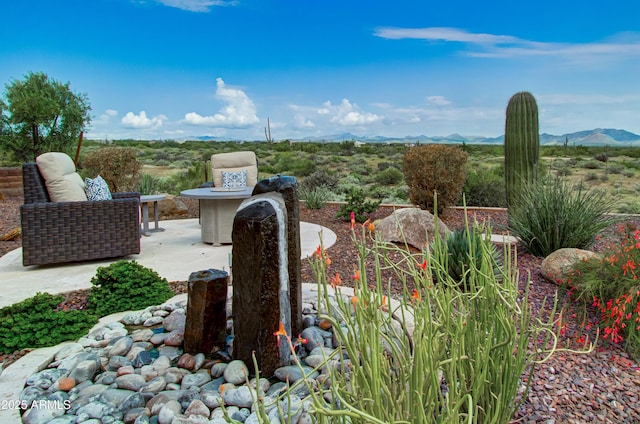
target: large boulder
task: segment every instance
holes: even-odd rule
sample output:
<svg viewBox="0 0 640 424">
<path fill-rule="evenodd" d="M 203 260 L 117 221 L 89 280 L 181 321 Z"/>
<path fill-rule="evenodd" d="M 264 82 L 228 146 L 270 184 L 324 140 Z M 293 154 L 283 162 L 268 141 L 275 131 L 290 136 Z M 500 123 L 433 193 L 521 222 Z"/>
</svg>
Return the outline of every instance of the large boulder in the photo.
<svg viewBox="0 0 640 424">
<path fill-rule="evenodd" d="M 166 198 L 158 203 L 159 214 L 162 218 L 183 216 L 187 215 L 189 211 L 187 206 L 178 198 L 169 194 L 165 194 Z M 149 211 L 150 216 L 153 216 L 153 206 L 150 204 Z"/>
<path fill-rule="evenodd" d="M 426 247 L 427 243 L 433 240 L 435 232 L 436 222 L 434 215 L 427 211 L 417 208 L 403 208 L 395 210 L 392 214 L 385 218 L 376 222 L 375 227 L 375 231 L 379 241 L 404 244 L 405 243 L 418 249 L 422 249 Z M 438 218 L 438 229 L 443 239 L 449 231 L 446 225 Z"/>
<path fill-rule="evenodd" d="M 582 261 L 594 258 L 599 258 L 600 255 L 592 251 L 574 248 L 560 248 L 549 255 L 542 261 L 541 268 L 541 272 L 544 278 L 551 282 L 558 284 L 562 284 L 568 275 L 574 268 L 576 264 Z"/>
</svg>

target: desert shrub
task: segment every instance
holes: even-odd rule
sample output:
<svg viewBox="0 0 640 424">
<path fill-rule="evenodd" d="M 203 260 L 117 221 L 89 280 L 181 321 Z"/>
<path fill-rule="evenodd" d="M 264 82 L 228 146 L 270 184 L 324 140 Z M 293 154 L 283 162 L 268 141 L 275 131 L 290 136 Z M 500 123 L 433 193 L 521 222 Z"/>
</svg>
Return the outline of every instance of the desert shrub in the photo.
<svg viewBox="0 0 640 424">
<path fill-rule="evenodd" d="M 592 161 L 587 161 L 581 164 L 582 167 L 588 169 L 600 169 L 604 166 L 603 165 L 601 162 L 590 160 Z"/>
<path fill-rule="evenodd" d="M 584 177 L 584 180 L 587 181 L 597 181 L 599 177 L 597 176 L 599 175 L 594 172 L 587 172 Z"/>
<path fill-rule="evenodd" d="M 161 277 L 154 271 L 141 265 L 134 261 L 120 260 L 105 267 L 99 267 L 95 276 L 91 279 L 92 287 L 88 299 L 88 309 L 93 311 L 100 316 L 122 311 L 142 309 L 148 306 L 160 304 L 172 297 L 173 293 L 166 279 Z"/>
<path fill-rule="evenodd" d="M 491 207 L 506 207 L 506 196 L 504 178 L 500 176 L 495 172 L 480 168 L 480 169 L 469 171 L 465 184 L 463 188 L 463 192 L 465 197 L 466 205 L 470 206 Z"/>
<path fill-rule="evenodd" d="M 356 190 L 361 189 L 363 185 L 362 181 L 362 177 L 355 174 L 349 174 L 339 180 L 337 188 L 337 192 L 343 194 L 347 194 L 351 191 L 355 189 Z"/>
<path fill-rule="evenodd" d="M 141 165 L 137 158 L 137 154 L 135 148 L 119 147 L 106 147 L 100 149 L 94 150 L 87 154 L 82 161 L 82 174 L 89 177 L 93 178 L 99 175 L 106 181 L 109 187 L 112 192 L 119 192 L 134 191 L 138 189 L 139 185 L 140 173 Z"/>
<path fill-rule="evenodd" d="M 347 193 L 346 204 L 342 205 L 336 215 L 336 217 L 350 220 L 352 212 L 356 222 L 364 222 L 368 217 L 367 215 L 376 211 L 380 205 L 380 201 L 367 201 L 363 190 L 359 188 L 353 188 Z"/>
<path fill-rule="evenodd" d="M 608 173 L 613 174 L 622 174 L 625 168 L 623 165 L 614 163 L 609 166 L 608 165 L 607 171 Z"/>
<path fill-rule="evenodd" d="M 321 209 L 325 206 L 326 202 L 330 200 L 332 196 L 331 190 L 324 186 L 317 186 L 311 189 L 308 189 L 302 186 L 299 191 L 300 193 L 300 198 L 305 201 L 308 209 Z"/>
<path fill-rule="evenodd" d="M 402 182 L 403 178 L 402 172 L 396 168 L 392 167 L 388 167 L 374 175 L 374 181 L 379 184 L 386 185 L 396 185 Z"/>
<path fill-rule="evenodd" d="M 626 347 L 629 353 L 640 359 L 640 290 L 640 284 L 637 279 L 640 272 L 640 230 L 627 228 L 621 224 L 618 228 L 619 233 L 615 243 L 611 244 L 602 252 L 602 256 L 577 263 L 565 281 L 571 289 L 572 296 L 585 304 L 597 307 L 602 315 L 599 323 L 605 338 L 614 343 L 620 343 L 626 340 Z"/>
<path fill-rule="evenodd" d="M 607 162 L 609 158 L 609 157 L 607 154 L 603 152 L 604 153 L 599 153 L 594 156 L 594 159 L 600 162 Z"/>
<path fill-rule="evenodd" d="M 182 190 L 194 188 L 199 186 L 205 182 L 207 177 L 211 180 L 212 178 L 208 162 L 204 161 L 194 161 L 189 168 L 175 174 L 164 180 L 162 184 L 159 188 L 159 191 L 178 195 Z"/>
<path fill-rule="evenodd" d="M 336 190 L 338 185 L 338 178 L 333 174 L 328 173 L 324 170 L 318 170 L 302 179 L 300 183 L 300 187 L 306 190 L 312 190 L 319 187 L 325 187 L 331 190 Z"/>
<path fill-rule="evenodd" d="M 76 310 L 64 311 L 58 310 L 59 304 L 64 300 L 64 296 L 38 292 L 35 296 L 9 306 L 0 309 L 0 352 L 7 353 L 27 348 L 36 348 L 50 346 L 66 341 L 75 340 L 85 335 L 98 320 L 96 316 L 85 310 Z"/>
<path fill-rule="evenodd" d="M 631 178 L 635 176 L 635 171 L 632 169 L 625 169 L 622 171 L 622 175 L 628 178 Z"/>
<path fill-rule="evenodd" d="M 576 186 L 570 186 L 557 177 L 544 179 L 537 183 L 528 186 L 523 190 L 520 200 L 509 211 L 509 227 L 512 234 L 518 238 L 529 252 L 535 255 L 544 257 L 561 248 L 587 248 L 593 243 L 597 234 L 616 220 L 606 213 L 613 211 L 614 201 L 609 199 L 605 192 L 596 190 L 586 190 L 582 185 Z"/>
<path fill-rule="evenodd" d="M 409 190 L 409 197 L 412 203 L 423 209 L 431 210 L 435 207 L 434 194 L 437 194 L 437 206 L 438 212 L 442 212 L 446 207 L 454 205 L 460 196 L 466 179 L 467 172 L 466 168 L 467 154 L 458 147 L 434 144 L 411 148 L 405 153 L 403 165 L 404 178 Z"/>
</svg>

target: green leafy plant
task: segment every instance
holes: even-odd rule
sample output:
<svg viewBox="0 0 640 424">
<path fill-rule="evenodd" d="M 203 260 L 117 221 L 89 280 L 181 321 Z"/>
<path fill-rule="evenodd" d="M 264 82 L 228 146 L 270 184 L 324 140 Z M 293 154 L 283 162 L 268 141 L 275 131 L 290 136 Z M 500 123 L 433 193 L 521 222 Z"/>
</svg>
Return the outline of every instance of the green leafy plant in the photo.
<svg viewBox="0 0 640 424">
<path fill-rule="evenodd" d="M 98 320 L 97 316 L 85 310 L 75 310 L 65 311 L 57 309 L 65 296 L 38 292 L 35 296 L 9 306 L 0 309 L 0 352 L 7 353 L 27 348 L 36 348 L 50 346 L 66 341 L 75 340 L 85 335 Z"/>
<path fill-rule="evenodd" d="M 545 179 L 525 187 L 518 201 L 509 210 L 509 228 L 512 234 L 518 238 L 529 252 L 535 255 L 544 257 L 561 248 L 586 248 L 590 246 L 599 232 L 616 221 L 615 217 L 607 214 L 614 209 L 614 201 L 610 200 L 603 191 L 585 189 L 583 185 L 571 186 L 558 177 Z"/>
<path fill-rule="evenodd" d="M 139 190 L 138 190 L 141 195 L 149 195 L 157 193 L 158 188 L 159 184 L 159 178 L 154 176 L 150 174 L 142 174 L 141 176 Z"/>
<path fill-rule="evenodd" d="M 466 167 L 467 153 L 458 147 L 445 145 L 430 144 L 411 148 L 405 153 L 403 165 L 404 178 L 409 190 L 409 198 L 412 203 L 423 209 L 433 210 L 435 205 L 434 199 L 437 194 L 437 213 L 442 213 L 446 207 L 454 205 L 460 196 L 466 179 L 467 172 Z"/>
<path fill-rule="evenodd" d="M 468 174 L 467 179 L 463 188 L 463 191 L 467 206 L 494 207 L 506 207 L 506 194 L 505 190 L 504 179 L 493 170 L 486 170 L 481 168 L 479 169 L 471 169 Z"/>
<path fill-rule="evenodd" d="M 96 275 L 91 279 L 92 286 L 88 300 L 88 308 L 100 316 L 122 311 L 142 309 L 148 306 L 160 304 L 172 297 L 173 293 L 166 279 L 161 277 L 154 271 L 139 264 L 135 261 L 120 260 L 106 267 L 98 267 Z"/>
<path fill-rule="evenodd" d="M 388 167 L 383 170 L 378 172 L 374 177 L 374 181 L 378 184 L 387 185 L 395 185 L 401 183 L 403 179 L 403 175 L 401 171 L 394 167 Z"/>
<path fill-rule="evenodd" d="M 367 201 L 363 189 L 352 188 L 347 195 L 347 203 L 341 206 L 336 216 L 336 217 L 350 220 L 352 214 L 356 222 L 364 222 L 368 217 L 367 215 L 376 211 L 380 205 L 380 201 Z"/>
</svg>

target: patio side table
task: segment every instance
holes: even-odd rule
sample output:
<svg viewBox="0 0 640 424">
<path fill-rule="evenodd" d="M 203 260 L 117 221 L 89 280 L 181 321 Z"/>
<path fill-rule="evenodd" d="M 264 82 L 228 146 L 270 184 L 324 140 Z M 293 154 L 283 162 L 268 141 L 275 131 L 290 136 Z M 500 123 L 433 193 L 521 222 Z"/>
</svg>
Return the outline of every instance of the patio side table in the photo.
<svg viewBox="0 0 640 424">
<path fill-rule="evenodd" d="M 163 200 L 167 197 L 164 195 L 140 195 L 140 203 L 142 215 L 142 227 L 141 234 L 146 236 L 150 236 L 151 232 L 164 231 L 164 228 L 159 228 L 159 217 L 158 202 Z M 149 229 L 149 204 L 153 203 L 154 209 L 154 213 L 155 229 Z"/>
</svg>

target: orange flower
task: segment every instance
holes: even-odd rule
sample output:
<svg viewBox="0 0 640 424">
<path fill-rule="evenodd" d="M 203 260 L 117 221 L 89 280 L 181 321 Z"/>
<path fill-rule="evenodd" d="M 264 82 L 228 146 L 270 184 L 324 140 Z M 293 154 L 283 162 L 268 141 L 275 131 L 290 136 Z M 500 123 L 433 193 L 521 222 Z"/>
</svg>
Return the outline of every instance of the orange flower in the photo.
<svg viewBox="0 0 640 424">
<path fill-rule="evenodd" d="M 363 224 L 363 225 L 369 232 L 373 232 L 375 229 L 375 225 L 369 220 L 371 219 L 367 219 Z"/>
<path fill-rule="evenodd" d="M 354 229 L 355 227 L 356 222 L 355 217 L 355 213 L 352 211 L 350 214 L 351 225 L 351 229 Z"/>
<path fill-rule="evenodd" d="M 325 265 L 328 266 L 332 263 L 331 259 L 327 256 L 325 256 Z"/>
<path fill-rule="evenodd" d="M 387 296 L 385 295 L 383 295 L 382 302 L 380 308 L 383 312 L 387 312 L 388 310 L 387 300 Z"/>
<path fill-rule="evenodd" d="M 339 286 L 342 285 L 341 279 L 338 272 L 336 272 L 334 277 L 331 278 L 330 283 L 332 288 L 335 288 L 335 286 Z"/>
<path fill-rule="evenodd" d="M 321 244 L 320 246 L 319 244 L 316 250 L 315 249 L 314 255 L 319 259 L 321 259 L 323 255 L 322 248 Z"/>
<path fill-rule="evenodd" d="M 358 303 L 358 298 L 357 296 L 353 296 L 351 299 L 352 307 L 353 305 L 354 311 L 355 311 L 357 303 Z"/>
<path fill-rule="evenodd" d="M 417 289 L 414 289 L 411 298 L 411 303 L 418 302 L 420 302 L 420 295 Z"/>
<path fill-rule="evenodd" d="M 423 271 L 426 270 L 427 266 L 427 261 L 426 259 L 420 264 L 419 265 L 419 266 Z"/>
<path fill-rule="evenodd" d="M 351 278 L 357 281 L 360 281 L 360 270 L 356 270 L 354 275 Z"/>
<path fill-rule="evenodd" d="M 274 332 L 273 335 L 277 337 L 277 346 L 280 347 L 280 337 L 287 337 L 288 339 L 288 335 L 284 327 L 284 326 L 283 322 L 280 322 L 278 331 Z"/>
</svg>

